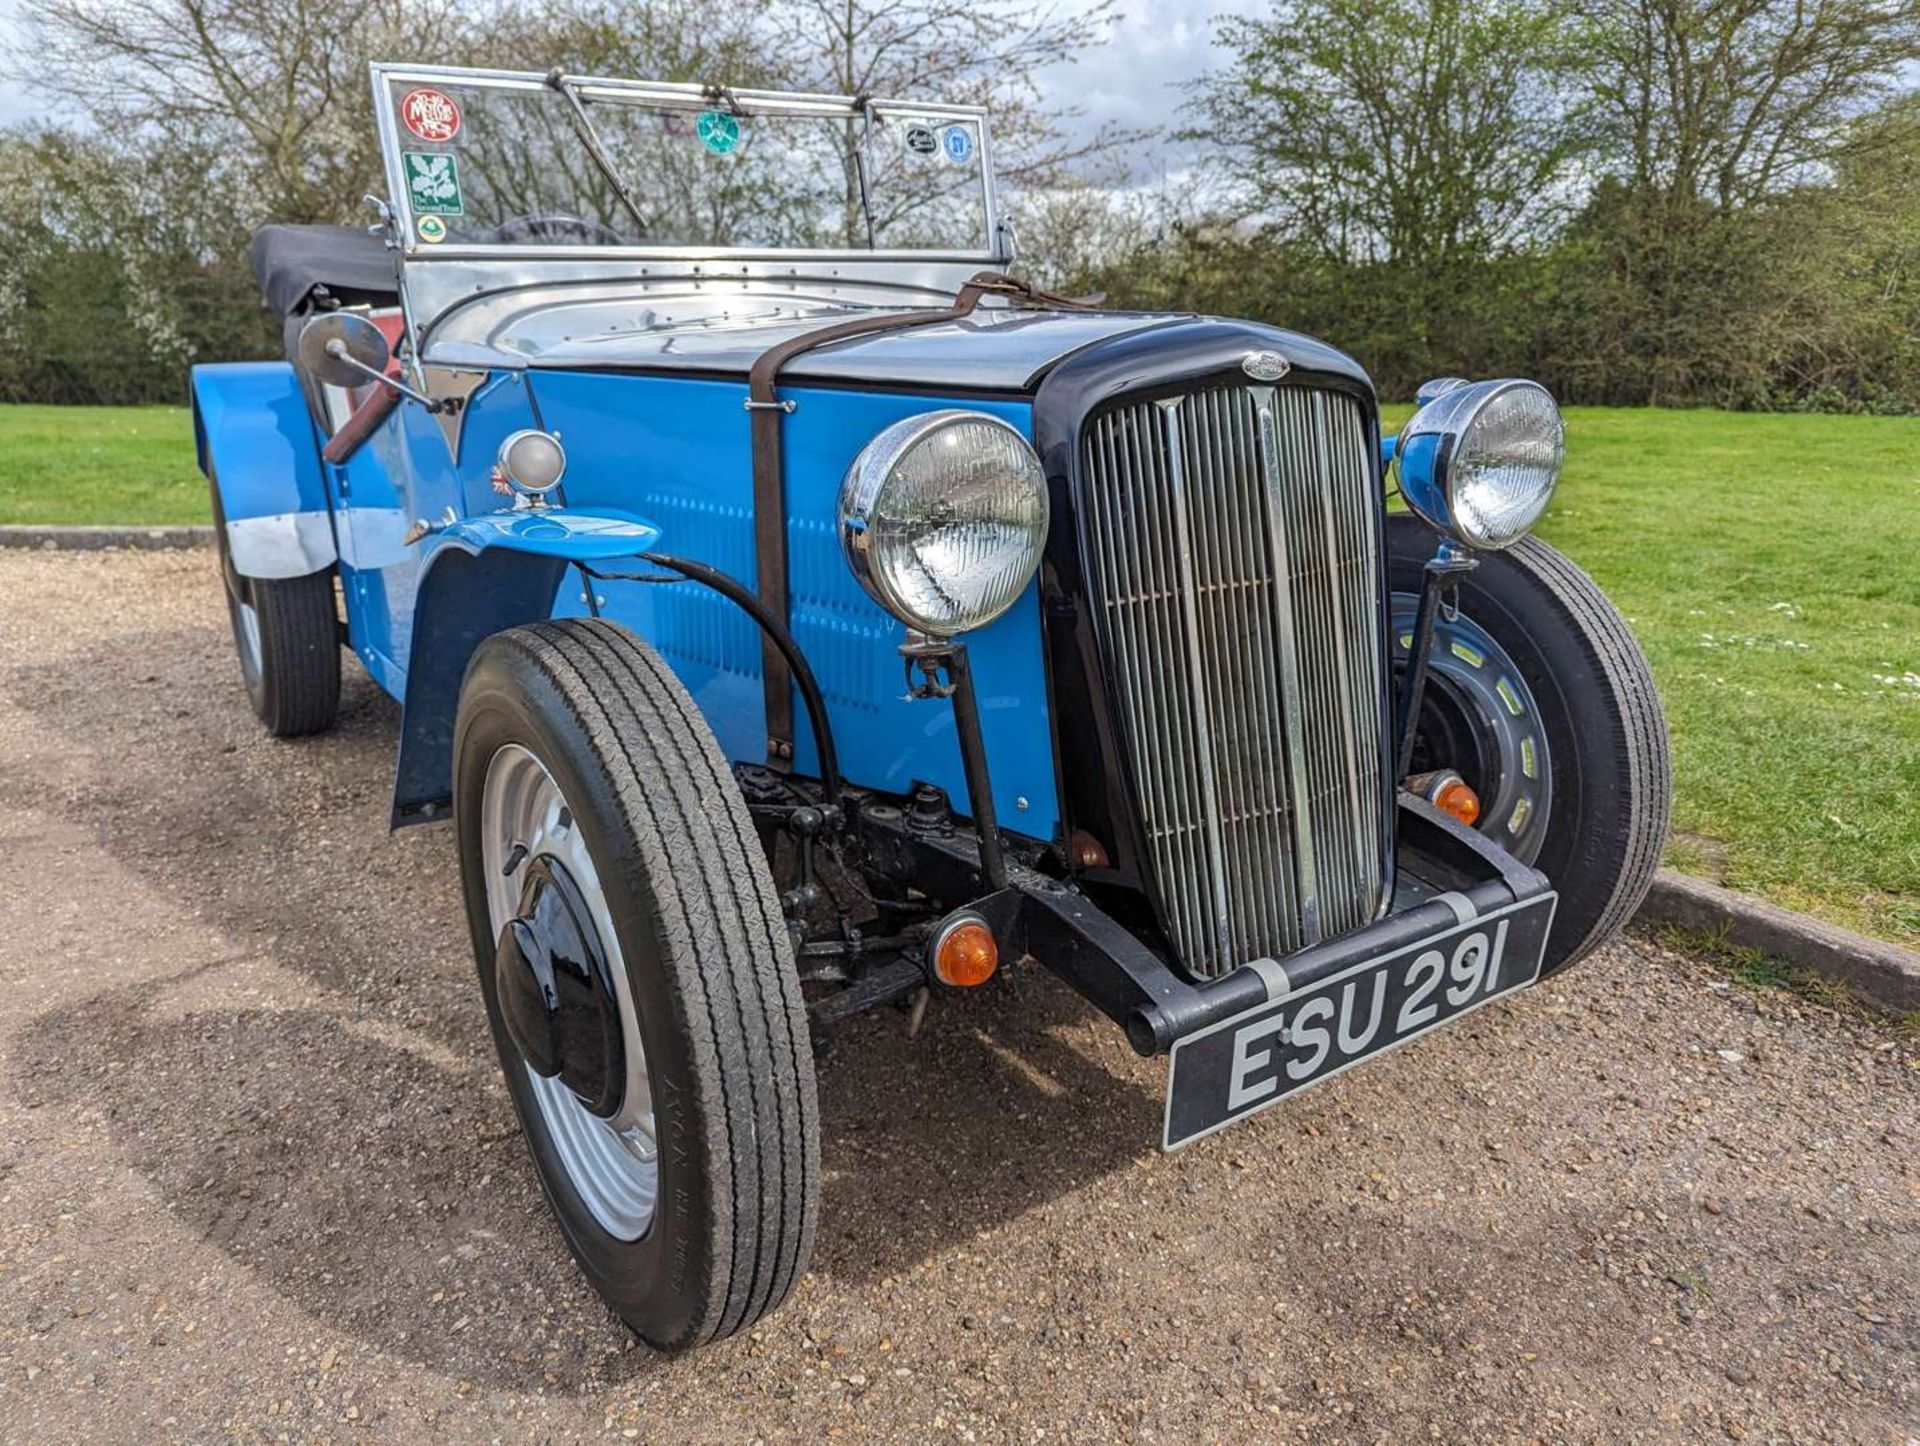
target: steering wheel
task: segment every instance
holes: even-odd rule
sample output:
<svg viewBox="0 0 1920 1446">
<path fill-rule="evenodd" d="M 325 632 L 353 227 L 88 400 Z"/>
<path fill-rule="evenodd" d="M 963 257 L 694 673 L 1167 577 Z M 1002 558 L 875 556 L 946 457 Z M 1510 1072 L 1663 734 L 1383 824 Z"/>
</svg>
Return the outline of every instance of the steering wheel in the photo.
<svg viewBox="0 0 1920 1446">
<path fill-rule="evenodd" d="M 567 213 L 530 213 L 504 221 L 492 231 L 491 241 L 503 244 L 538 242 L 587 245 L 625 245 L 627 239 L 604 224 Z"/>
</svg>

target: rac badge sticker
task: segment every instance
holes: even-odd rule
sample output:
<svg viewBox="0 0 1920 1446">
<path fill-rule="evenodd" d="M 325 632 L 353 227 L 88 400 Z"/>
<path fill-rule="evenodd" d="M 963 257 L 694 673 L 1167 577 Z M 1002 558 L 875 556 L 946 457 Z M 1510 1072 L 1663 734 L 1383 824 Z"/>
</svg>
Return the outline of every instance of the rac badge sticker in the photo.
<svg viewBox="0 0 1920 1446">
<path fill-rule="evenodd" d="M 1270 382 L 1279 380 L 1290 371 L 1290 362 L 1276 351 L 1250 351 L 1241 361 L 1241 368 L 1250 377 L 1257 381 Z"/>
</svg>

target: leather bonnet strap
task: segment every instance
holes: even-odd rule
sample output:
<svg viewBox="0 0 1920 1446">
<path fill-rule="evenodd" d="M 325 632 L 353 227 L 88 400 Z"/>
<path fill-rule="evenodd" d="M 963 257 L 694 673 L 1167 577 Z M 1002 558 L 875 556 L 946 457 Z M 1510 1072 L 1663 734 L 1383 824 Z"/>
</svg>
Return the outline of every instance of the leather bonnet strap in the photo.
<svg viewBox="0 0 1920 1446">
<path fill-rule="evenodd" d="M 776 383 L 782 368 L 796 357 L 833 342 L 962 319 L 972 313 L 985 295 L 995 294 L 1019 297 L 1035 305 L 1064 309 L 1088 309 L 1090 303 L 1056 295 L 990 270 L 973 276 L 946 309 L 855 317 L 792 337 L 760 354 L 748 374 L 754 498 L 754 523 L 758 594 L 784 626 L 790 619 L 787 511 L 783 451 L 783 418 L 796 404 L 779 400 Z M 779 769 L 790 767 L 794 748 L 794 721 L 790 675 L 784 655 L 770 637 L 762 636 L 768 763 Z"/>
</svg>

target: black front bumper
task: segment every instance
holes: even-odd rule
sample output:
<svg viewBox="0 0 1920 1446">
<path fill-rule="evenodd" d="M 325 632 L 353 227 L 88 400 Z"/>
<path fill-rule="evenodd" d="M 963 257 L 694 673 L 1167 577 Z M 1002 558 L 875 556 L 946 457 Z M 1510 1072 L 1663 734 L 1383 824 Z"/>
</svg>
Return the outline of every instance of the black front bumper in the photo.
<svg viewBox="0 0 1920 1446">
<path fill-rule="evenodd" d="M 1387 914 L 1364 928 L 1275 960 L 1246 964 L 1214 981 L 1196 982 L 1179 972 L 1074 887 L 1030 870 L 1015 867 L 1005 888 L 975 898 L 970 907 L 987 918 L 1006 957 L 1033 956 L 1125 1029 L 1132 1048 L 1145 1057 L 1165 1052 L 1178 1040 L 1286 993 L 1298 991 L 1359 962 L 1379 957 L 1448 928 L 1459 921 L 1546 894 L 1551 886 L 1545 875 L 1513 858 L 1493 841 L 1404 791 L 1399 803 L 1396 891 Z M 977 893 L 980 868 L 976 844 L 967 831 L 932 838 L 869 816 L 862 820 L 870 861 L 942 899 Z"/>
</svg>

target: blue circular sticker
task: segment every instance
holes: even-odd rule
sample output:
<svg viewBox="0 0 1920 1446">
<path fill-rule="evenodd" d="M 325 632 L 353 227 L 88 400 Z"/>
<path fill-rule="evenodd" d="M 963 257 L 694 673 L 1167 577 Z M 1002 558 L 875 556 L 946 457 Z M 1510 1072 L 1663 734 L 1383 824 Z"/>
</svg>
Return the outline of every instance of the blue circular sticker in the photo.
<svg viewBox="0 0 1920 1446">
<path fill-rule="evenodd" d="M 726 111 L 712 110 L 701 114 L 697 123 L 697 133 L 705 148 L 716 155 L 727 155 L 735 149 L 740 139 L 740 126 L 736 117 Z"/>
<path fill-rule="evenodd" d="M 969 127 L 956 124 L 948 127 L 942 132 L 941 143 L 946 158 L 955 164 L 965 163 L 971 159 L 975 146 Z"/>
</svg>

